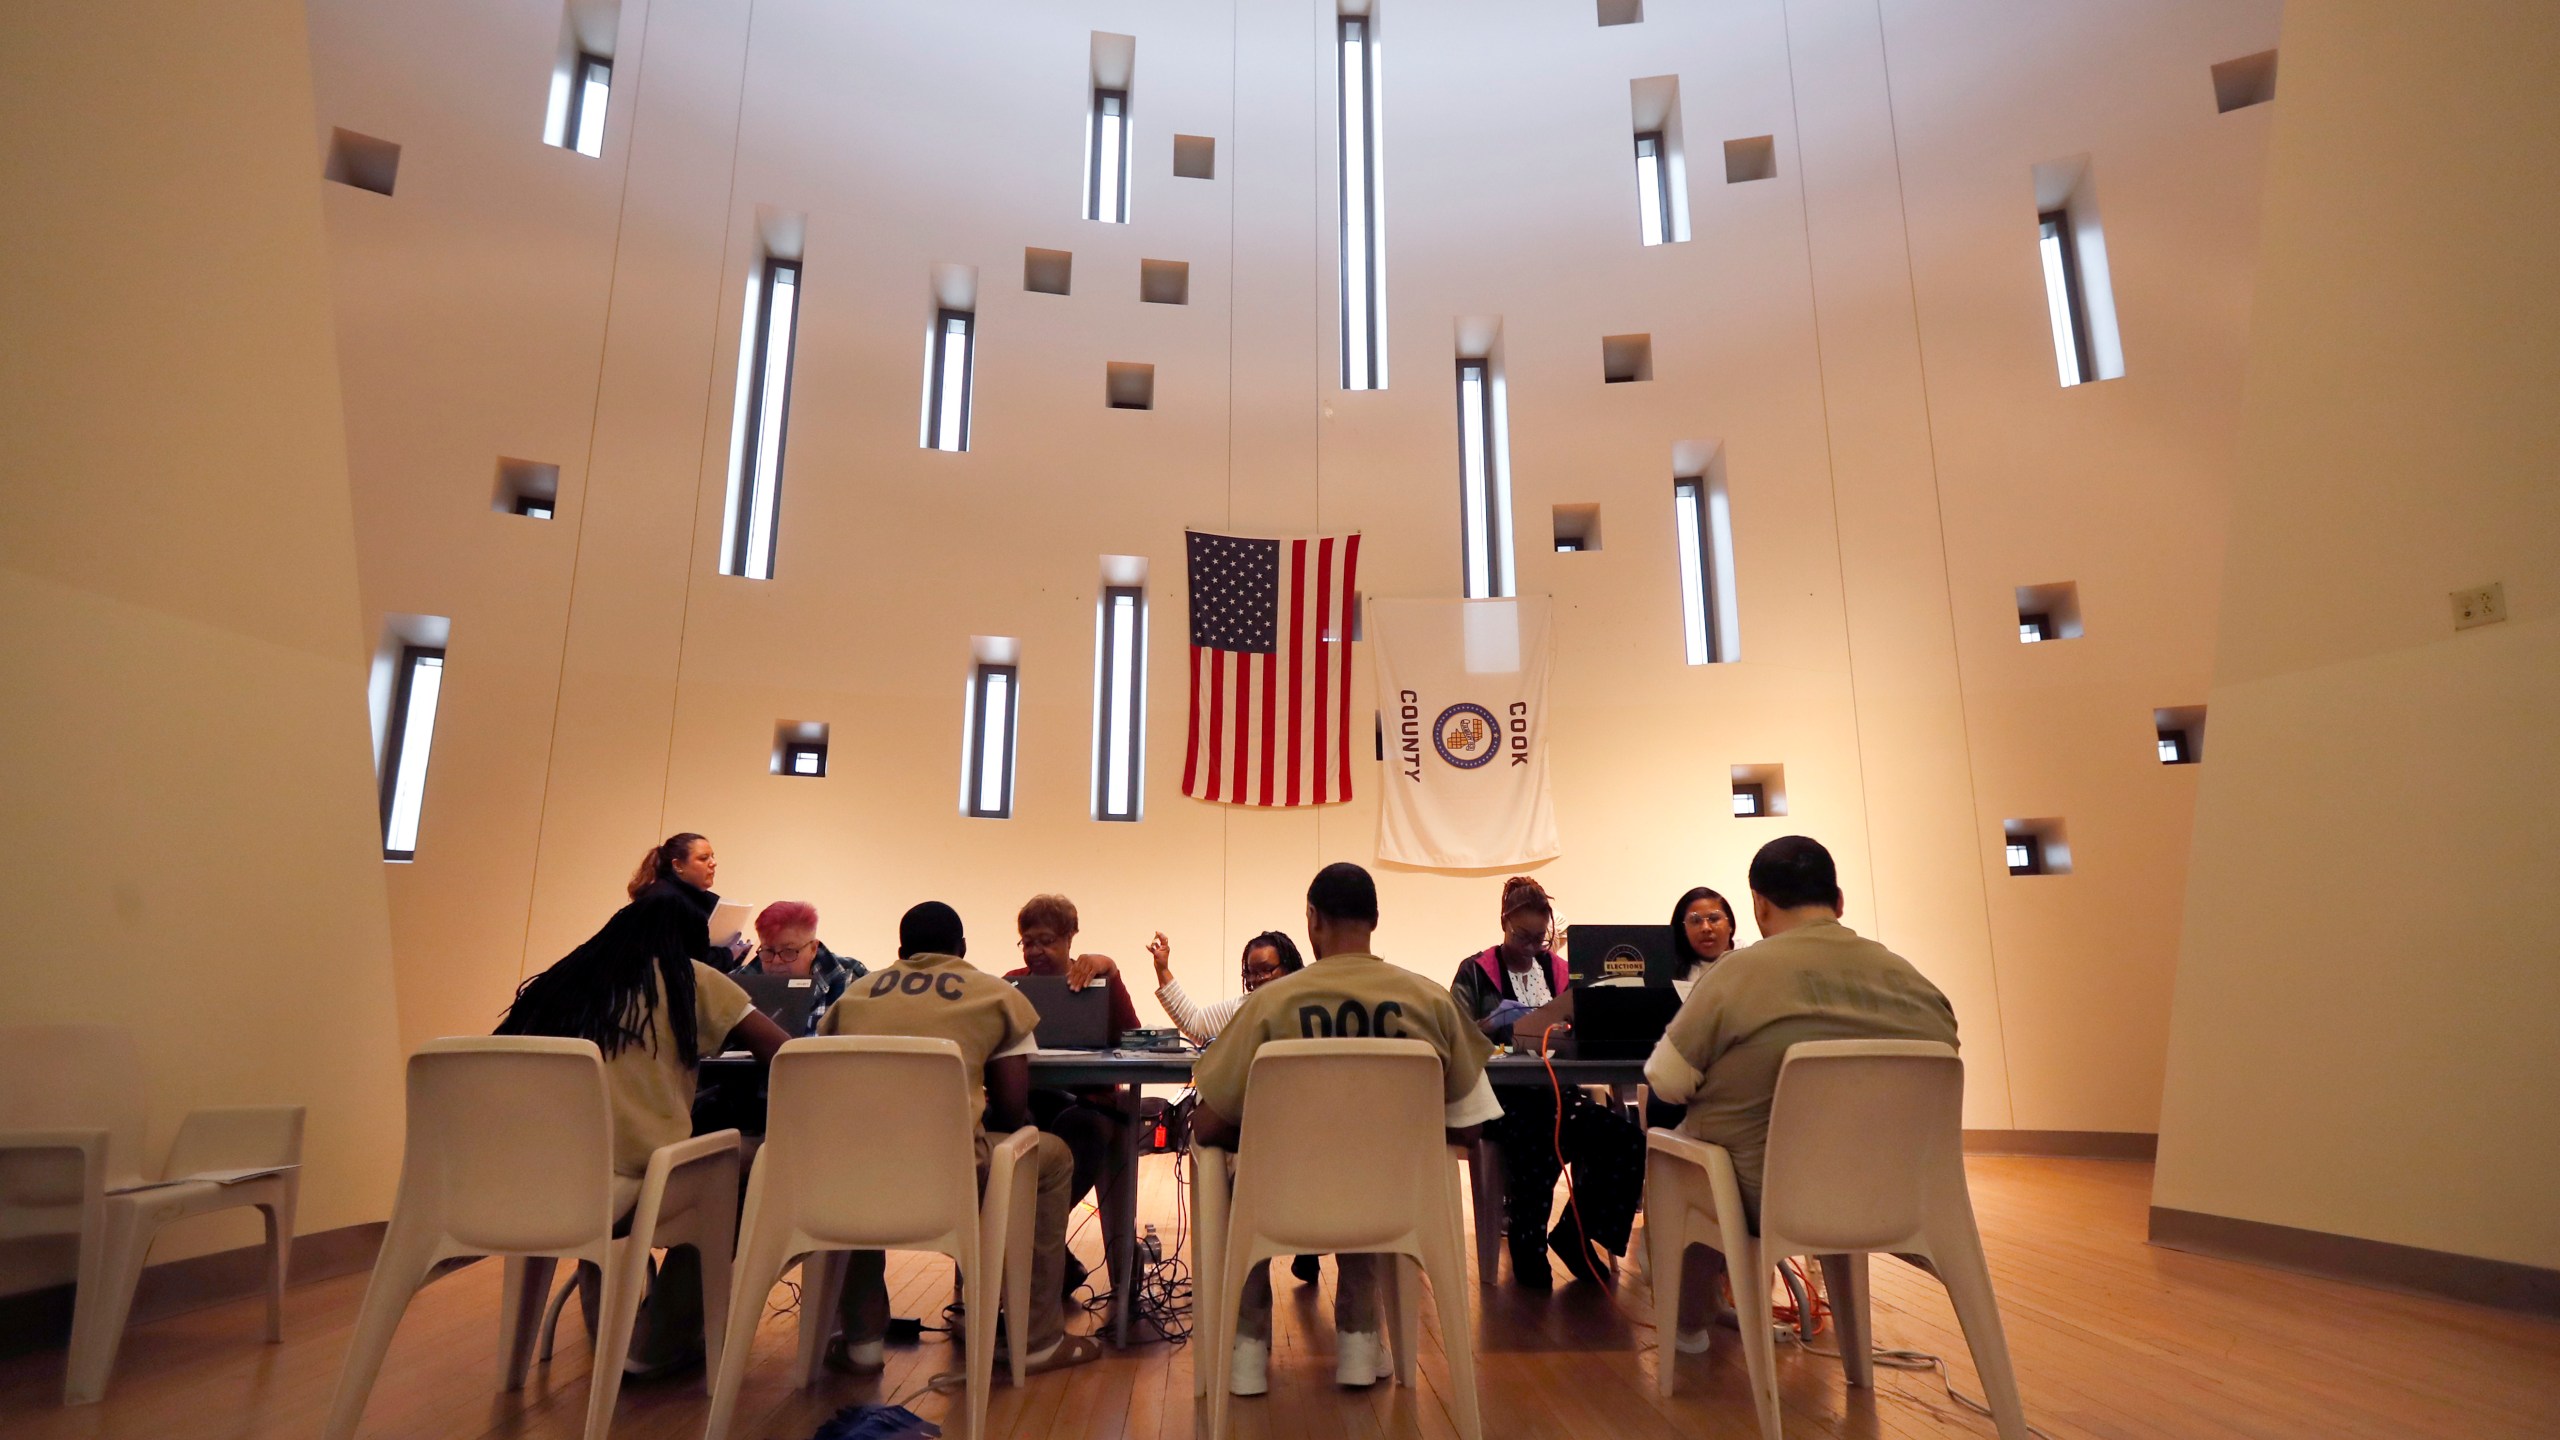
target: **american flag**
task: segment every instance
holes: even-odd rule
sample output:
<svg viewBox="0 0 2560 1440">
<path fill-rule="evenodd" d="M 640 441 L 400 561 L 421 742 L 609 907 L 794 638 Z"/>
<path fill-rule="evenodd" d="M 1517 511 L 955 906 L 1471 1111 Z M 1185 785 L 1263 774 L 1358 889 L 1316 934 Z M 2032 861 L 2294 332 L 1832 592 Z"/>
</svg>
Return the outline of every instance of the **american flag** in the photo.
<svg viewBox="0 0 2560 1440">
<path fill-rule="evenodd" d="M 1273 807 L 1342 802 L 1350 798 L 1350 618 L 1360 536 L 1277 540 L 1187 533 L 1192 704 L 1182 792 L 1195 799 Z"/>
</svg>

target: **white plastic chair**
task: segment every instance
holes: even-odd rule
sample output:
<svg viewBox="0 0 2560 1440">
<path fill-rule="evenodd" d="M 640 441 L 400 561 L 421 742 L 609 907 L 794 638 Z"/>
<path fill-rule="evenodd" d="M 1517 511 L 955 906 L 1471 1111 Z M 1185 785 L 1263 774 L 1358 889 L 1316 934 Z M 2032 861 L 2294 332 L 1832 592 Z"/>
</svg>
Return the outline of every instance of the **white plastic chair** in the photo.
<svg viewBox="0 0 2560 1440">
<path fill-rule="evenodd" d="M 1781 1066 L 1769 1123 L 1758 1236 L 1751 1234 L 1731 1156 L 1725 1149 L 1662 1129 L 1649 1131 L 1645 1201 L 1658 1335 L 1665 1341 L 1656 1363 L 1659 1393 L 1671 1395 L 1677 1366 L 1668 1340 L 1676 1333 L 1682 1258 L 1689 1243 L 1708 1245 L 1726 1257 L 1762 1437 L 1779 1440 L 1782 1432 L 1770 1311 L 1770 1272 L 1775 1260 L 1800 1254 L 1818 1257 L 1824 1269 L 1849 1384 L 1873 1384 L 1867 1254 L 1877 1252 L 1924 1257 L 1944 1285 L 1963 1327 L 2002 1440 L 2028 1440 L 2028 1432 L 1969 1198 L 1961 1147 L 1962 1064 L 1951 1047 L 1935 1043 L 1879 1040 L 1806 1042 L 1789 1047 Z"/>
<path fill-rule="evenodd" d="M 749 1185 L 727 1344 L 717 1366 L 705 1440 L 723 1440 L 731 1427 L 764 1298 L 795 1260 L 803 1265 L 796 1385 L 812 1384 L 835 1326 L 845 1271 L 836 1251 L 918 1250 L 952 1256 L 963 1273 L 968 1432 L 972 1440 L 983 1435 L 991 1382 L 1000 1272 L 1003 1303 L 1015 1316 L 1009 1366 L 1016 1386 L 1024 1379 L 1037 1180 L 1037 1130 L 1027 1126 L 993 1143 L 982 1200 L 975 1155 L 976 1101 L 959 1047 L 946 1039 L 875 1037 L 802 1037 L 784 1045 L 771 1066 L 765 1139 Z"/>
<path fill-rule="evenodd" d="M 661 1148 L 651 1156 L 624 1238 L 616 1240 L 611 1118 L 600 1051 L 589 1041 L 546 1037 L 500 1036 L 438 1039 L 423 1046 L 407 1061 L 407 1139 L 399 1189 L 324 1430 L 325 1440 L 351 1440 L 405 1307 L 438 1263 L 466 1255 L 504 1258 L 500 1337 L 501 1387 L 520 1389 L 528 1371 L 553 1268 L 561 1258 L 597 1264 L 605 1278 L 585 1429 L 586 1440 L 603 1440 L 610 1426 L 652 1245 L 691 1243 L 701 1249 L 707 1348 L 715 1366 L 727 1331 L 728 1277 L 737 1190 L 737 1131 L 722 1131 Z"/>
<path fill-rule="evenodd" d="M 1201 1142 L 1194 1133 L 1190 1150 L 1193 1180 L 1192 1269 L 1193 1285 L 1192 1302 L 1198 1343 L 1193 1346 L 1193 1396 L 1206 1396 L 1212 1383 L 1223 1383 L 1227 1373 L 1224 1359 L 1214 1358 L 1215 1317 L 1223 1313 L 1219 1301 L 1224 1248 L 1230 1210 L 1233 1152 Z"/>
<path fill-rule="evenodd" d="M 1446 1141 L 1442 1070 L 1438 1052 L 1416 1040 L 1333 1039 L 1270 1042 L 1257 1050 L 1248 1081 L 1248 1144 L 1237 1157 L 1231 1190 L 1207 1178 L 1221 1152 L 1204 1148 L 1196 1194 L 1203 1274 L 1215 1273 L 1214 1289 L 1197 1298 L 1206 1341 L 1195 1365 L 1195 1391 L 1209 1394 L 1211 1438 L 1228 1434 L 1231 1394 L 1223 1381 L 1238 1331 L 1243 1285 L 1255 1263 L 1297 1254 L 1380 1254 L 1379 1295 L 1398 1383 L 1413 1384 L 1420 1298 L 1409 1271 L 1416 1261 L 1430 1286 L 1450 1373 L 1461 1440 L 1482 1440 L 1457 1160 Z M 1364 1119 L 1349 1154 L 1340 1117 L 1354 1112 Z"/>
<path fill-rule="evenodd" d="M 1506 1170 L 1501 1148 L 1497 1143 L 1480 1135 L 1465 1153 L 1474 1229 L 1474 1244 L 1479 1285 L 1497 1285 L 1507 1226 Z"/>
<path fill-rule="evenodd" d="M 96 1403 L 106 1391 L 150 1246 L 161 1228 L 177 1220 L 247 1205 L 263 1211 L 266 1231 L 267 1342 L 280 1343 L 282 1300 L 293 1234 L 304 1111 L 299 1105 L 195 1109 L 184 1118 L 156 1182 L 142 1175 L 139 1160 L 147 1113 L 139 1058 L 129 1031 L 101 1024 L 0 1027 L 0 1241 L 56 1236 L 79 1237 L 75 1305 L 64 1387 L 65 1405 Z"/>
</svg>

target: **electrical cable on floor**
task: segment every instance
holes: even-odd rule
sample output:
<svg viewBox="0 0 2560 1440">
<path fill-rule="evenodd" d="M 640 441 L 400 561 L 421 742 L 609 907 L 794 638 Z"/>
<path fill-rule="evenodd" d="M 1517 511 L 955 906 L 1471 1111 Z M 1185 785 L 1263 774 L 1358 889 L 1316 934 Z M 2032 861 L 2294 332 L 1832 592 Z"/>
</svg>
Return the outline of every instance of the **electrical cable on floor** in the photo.
<svg viewBox="0 0 2560 1440">
<path fill-rule="evenodd" d="M 1554 1069 L 1550 1048 L 1555 1026 L 1540 1033 L 1539 1054 L 1551 1084 L 1554 1101 L 1554 1132 L 1552 1136 L 1553 1153 L 1559 1170 L 1564 1175 L 1568 1200 L 1568 1211 L 1572 1220 L 1580 1256 L 1588 1256 L 1593 1247 L 1578 1208 L 1578 1195 L 1572 1170 L 1566 1163 L 1561 1141 L 1561 1128 L 1565 1105 L 1560 1079 Z"/>
<path fill-rule="evenodd" d="M 777 1306 L 768 1299 L 769 1318 L 789 1317 L 798 1311 L 803 1294 L 801 1282 L 783 1278 L 778 1285 L 790 1292 L 789 1299 Z"/>
<path fill-rule="evenodd" d="M 1190 1235 L 1190 1158 L 1185 1150 L 1173 1150 L 1175 1188 L 1175 1232 L 1171 1246 L 1162 1246 L 1151 1256 L 1142 1249 L 1132 1256 L 1131 1319 L 1152 1329 L 1158 1337 L 1178 1347 L 1186 1343 L 1192 1332 L 1193 1272 L 1186 1256 Z M 1092 1292 L 1076 1302 L 1089 1312 L 1107 1321 L 1112 1299 L 1110 1291 Z M 1132 1237 L 1134 1243 L 1143 1244 L 1142 1237 Z"/>
</svg>

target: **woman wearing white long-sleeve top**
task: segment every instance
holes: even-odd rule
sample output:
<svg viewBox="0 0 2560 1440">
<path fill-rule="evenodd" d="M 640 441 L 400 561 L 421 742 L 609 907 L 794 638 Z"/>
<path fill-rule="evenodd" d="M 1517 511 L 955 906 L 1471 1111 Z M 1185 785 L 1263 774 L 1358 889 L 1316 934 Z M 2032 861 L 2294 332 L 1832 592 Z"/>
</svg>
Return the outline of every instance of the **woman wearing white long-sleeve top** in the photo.
<svg viewBox="0 0 2560 1440">
<path fill-rule="evenodd" d="M 1303 968 L 1301 953 L 1289 937 L 1275 930 L 1257 935 L 1245 944 L 1241 958 L 1243 994 L 1202 1005 L 1194 1004 L 1171 973 L 1169 941 L 1158 931 L 1147 947 L 1153 962 L 1157 983 L 1156 997 L 1181 1033 L 1204 1047 L 1213 1040 L 1251 993 L 1265 983 Z"/>
<path fill-rule="evenodd" d="M 1272 981 L 1303 968 L 1302 955 L 1290 937 L 1278 931 L 1266 931 L 1245 942 L 1241 958 L 1243 993 L 1201 1006 L 1191 1001 L 1171 972 L 1169 942 L 1162 932 L 1155 933 L 1147 948 L 1155 967 L 1158 1000 L 1181 1033 L 1204 1048 L 1212 1042 L 1255 990 Z M 1291 1275 L 1302 1283 L 1314 1283 L 1319 1277 L 1317 1255 L 1299 1255 L 1291 1258 Z"/>
</svg>

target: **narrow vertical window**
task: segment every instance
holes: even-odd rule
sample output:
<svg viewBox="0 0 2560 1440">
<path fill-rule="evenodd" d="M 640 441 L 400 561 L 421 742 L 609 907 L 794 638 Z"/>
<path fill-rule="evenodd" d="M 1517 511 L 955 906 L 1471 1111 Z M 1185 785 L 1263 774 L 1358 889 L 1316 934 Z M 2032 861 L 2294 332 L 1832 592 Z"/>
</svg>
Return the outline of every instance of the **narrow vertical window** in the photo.
<svg viewBox="0 0 2560 1440">
<path fill-rule="evenodd" d="M 1383 255 L 1378 133 L 1377 62 L 1373 20 L 1365 15 L 1341 17 L 1338 35 L 1338 87 L 1343 387 L 1352 390 L 1385 388 L 1382 286 Z"/>
<path fill-rule="evenodd" d="M 778 509 L 796 330 L 797 294 L 802 274 L 799 261 L 767 257 L 754 290 L 751 328 L 742 359 L 748 370 L 741 400 L 741 442 L 725 536 L 722 573 L 757 579 L 773 578 L 778 537 Z"/>
<path fill-rule="evenodd" d="M 592 157 L 601 155 L 611 84 L 612 66 L 610 61 L 594 54 L 579 53 L 572 67 L 566 122 L 563 128 L 563 142 L 580 153 Z"/>
<path fill-rule="evenodd" d="M 1690 478 L 1675 481 L 1675 513 L 1687 663 L 1694 665 L 1713 663 L 1716 657 L 1713 572 L 1707 525 L 1705 488 L 1702 479 Z"/>
<path fill-rule="evenodd" d="M 1672 206 L 1663 137 L 1659 131 L 1635 135 L 1634 143 L 1642 241 L 1647 246 L 1672 243 L 1671 227 Z"/>
<path fill-rule="evenodd" d="M 971 388 L 974 352 L 974 313 L 944 309 L 938 312 L 930 339 L 928 362 L 928 389 L 924 447 L 951 452 L 968 450 Z"/>
<path fill-rule="evenodd" d="M 2106 238 L 2094 172 L 2088 154 L 2041 162 L 2031 167 L 2037 225 L 2039 266 L 2043 279 L 2060 383 L 2064 387 L 2118 378 L 2126 372 L 2123 338 L 2114 302 Z"/>
<path fill-rule="evenodd" d="M 1096 89 L 1093 94 L 1089 134 L 1085 218 L 1112 223 L 1129 223 L 1128 157 L 1129 153 L 1128 95 L 1125 90 Z"/>
<path fill-rule="evenodd" d="M 403 646 L 399 658 L 382 762 L 381 795 L 384 858 L 389 861 L 412 861 L 417 847 L 423 791 L 439 704 L 444 655 L 442 647 Z"/>
<path fill-rule="evenodd" d="M 1140 818 L 1144 707 L 1144 591 L 1134 586 L 1115 586 L 1104 589 L 1098 628 L 1098 690 L 1095 819 L 1109 821 L 1135 821 Z"/>
<path fill-rule="evenodd" d="M 1496 437 L 1496 388 L 1487 359 L 1460 359 L 1457 370 L 1462 496 L 1463 594 L 1468 598 L 1506 597 L 1513 594 L 1512 553 Z"/>
<path fill-rule="evenodd" d="M 977 818 L 1009 818 L 1011 813 L 1017 706 L 1017 666 L 1006 664 L 979 663 L 973 673 L 969 695 L 968 747 L 964 792 L 967 815 Z"/>
<path fill-rule="evenodd" d="M 2092 377 L 2088 320 L 2073 242 L 2071 222 L 2066 211 L 2056 210 L 2040 214 L 2040 252 L 2061 384 L 2068 388 Z"/>
<path fill-rule="evenodd" d="M 1675 479 L 1675 524 L 1687 664 L 1698 665 L 1728 662 L 1735 658 L 1734 625 L 1730 612 L 1732 583 L 1729 572 L 1732 546 L 1729 500 L 1721 484 L 1704 475 Z"/>
</svg>

